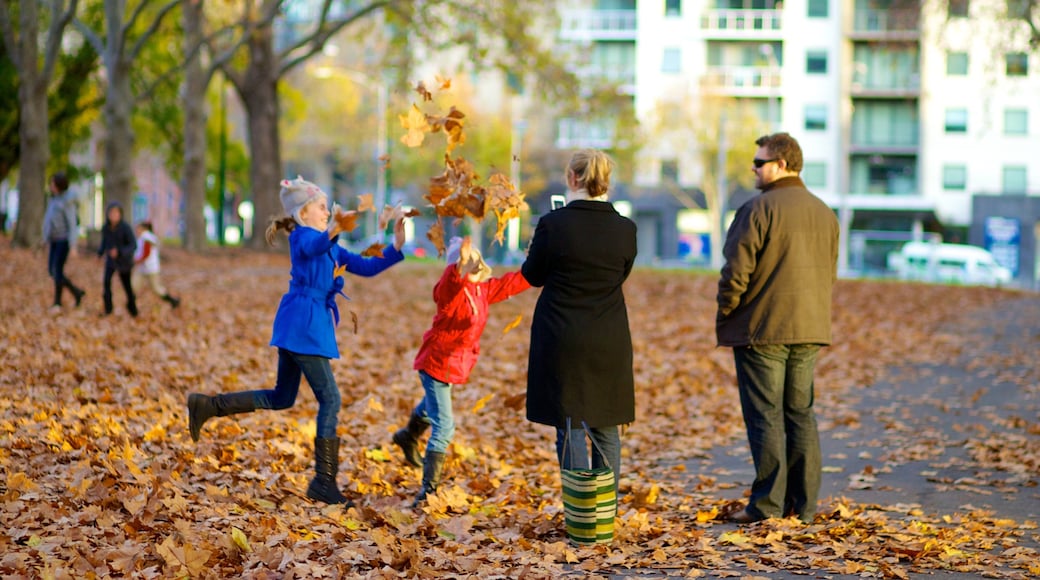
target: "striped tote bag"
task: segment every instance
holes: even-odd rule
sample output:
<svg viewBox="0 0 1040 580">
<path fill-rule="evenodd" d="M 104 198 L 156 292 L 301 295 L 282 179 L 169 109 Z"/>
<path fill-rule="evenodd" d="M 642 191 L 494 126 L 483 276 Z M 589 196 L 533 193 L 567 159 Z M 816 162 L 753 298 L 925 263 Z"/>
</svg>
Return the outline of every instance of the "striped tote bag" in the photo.
<svg viewBox="0 0 1040 580">
<path fill-rule="evenodd" d="M 561 469 L 561 477 L 566 533 L 573 543 L 581 545 L 608 543 L 612 541 L 614 536 L 614 526 L 617 507 L 615 476 L 611 466 L 594 469 Z M 583 425 L 591 441 L 596 445 L 595 440 L 588 431 L 587 425 L 583 421 Z M 570 419 L 566 422 L 568 436 L 570 431 Z"/>
</svg>

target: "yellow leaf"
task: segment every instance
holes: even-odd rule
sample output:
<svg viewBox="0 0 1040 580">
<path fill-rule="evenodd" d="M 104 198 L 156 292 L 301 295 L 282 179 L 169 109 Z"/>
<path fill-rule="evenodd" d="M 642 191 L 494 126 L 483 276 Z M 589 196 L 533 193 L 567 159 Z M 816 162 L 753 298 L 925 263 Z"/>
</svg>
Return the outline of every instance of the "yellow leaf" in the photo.
<svg viewBox="0 0 1040 580">
<path fill-rule="evenodd" d="M 654 504 L 658 498 L 660 492 L 660 488 L 658 484 L 653 484 L 650 489 L 645 500 L 646 504 Z"/>
<path fill-rule="evenodd" d="M 248 539 L 243 531 L 236 527 L 232 527 L 231 537 L 234 544 L 240 548 L 244 552 L 252 552 L 252 550 Z"/>
<path fill-rule="evenodd" d="M 503 335 L 518 327 L 522 320 L 523 314 L 519 315 L 503 329 Z"/>
<path fill-rule="evenodd" d="M 718 507 L 713 507 L 710 511 L 698 510 L 696 518 L 698 523 L 705 523 L 716 518 L 718 514 Z"/>
<path fill-rule="evenodd" d="M 476 413 L 485 407 L 486 403 L 494 397 L 494 393 L 490 393 L 477 401 L 472 408 L 472 412 Z"/>
<path fill-rule="evenodd" d="M 384 408 L 378 399 L 370 397 L 367 404 L 368 410 L 380 413 L 384 412 Z"/>
<path fill-rule="evenodd" d="M 411 148 L 414 148 L 422 145 L 426 134 L 431 128 L 424 113 L 414 103 L 406 115 L 398 115 L 402 126 L 408 131 L 401 139 L 402 143 Z"/>
<path fill-rule="evenodd" d="M 376 461 L 385 462 L 390 461 L 390 456 L 387 452 L 380 448 L 376 448 L 374 449 L 366 449 L 365 454 L 366 458 L 371 459 Z"/>
<path fill-rule="evenodd" d="M 345 518 L 340 522 L 344 527 L 352 531 L 355 531 L 361 528 L 361 523 L 356 520 L 352 518 Z"/>
<path fill-rule="evenodd" d="M 158 424 L 156 424 L 148 431 L 144 435 L 144 441 L 151 442 L 160 441 L 165 438 L 166 432 L 165 428 Z"/>
<path fill-rule="evenodd" d="M 265 499 L 256 499 L 255 503 L 260 507 L 267 510 L 273 510 L 277 508 L 277 505 L 273 502 L 269 500 Z"/>
<path fill-rule="evenodd" d="M 746 546 L 752 541 L 737 530 L 732 532 L 725 532 L 719 536 L 719 542 L 726 543 L 741 547 Z"/>
<path fill-rule="evenodd" d="M 30 536 L 30 537 L 27 543 L 29 547 L 33 547 L 33 548 L 37 547 L 42 544 L 43 540 L 39 535 L 34 534 Z"/>
<path fill-rule="evenodd" d="M 333 279 L 335 279 L 344 276 L 347 271 L 347 266 L 344 264 L 337 266 L 334 270 L 333 275 Z"/>
</svg>

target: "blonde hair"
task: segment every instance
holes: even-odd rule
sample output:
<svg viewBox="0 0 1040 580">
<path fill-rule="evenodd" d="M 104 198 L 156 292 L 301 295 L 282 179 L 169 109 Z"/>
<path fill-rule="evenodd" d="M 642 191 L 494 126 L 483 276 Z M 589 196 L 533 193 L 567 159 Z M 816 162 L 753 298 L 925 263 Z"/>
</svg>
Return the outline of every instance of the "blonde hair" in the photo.
<svg viewBox="0 0 1040 580">
<path fill-rule="evenodd" d="M 274 246 L 275 237 L 279 230 L 284 230 L 287 234 L 293 231 L 297 224 L 295 220 L 292 216 L 286 216 L 281 218 L 270 218 L 269 224 L 265 232 L 265 239 L 270 246 Z"/>
<path fill-rule="evenodd" d="M 607 193 L 610 185 L 610 177 L 614 164 L 610 157 L 602 151 L 590 149 L 583 149 L 574 153 L 568 165 L 568 170 L 574 177 L 577 184 L 588 192 L 589 197 L 598 197 Z"/>
</svg>

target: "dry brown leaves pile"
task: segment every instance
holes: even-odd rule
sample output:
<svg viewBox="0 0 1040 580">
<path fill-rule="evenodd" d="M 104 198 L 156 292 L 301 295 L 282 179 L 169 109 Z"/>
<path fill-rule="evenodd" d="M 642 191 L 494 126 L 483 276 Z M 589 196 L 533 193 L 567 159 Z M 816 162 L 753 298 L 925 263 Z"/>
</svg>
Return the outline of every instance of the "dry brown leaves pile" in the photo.
<svg viewBox="0 0 1040 580">
<path fill-rule="evenodd" d="M 437 249 L 440 257 L 445 251 L 443 218 L 453 218 L 457 221 L 470 217 L 479 222 L 492 213 L 496 219 L 496 232 L 493 238 L 500 244 L 504 243 L 504 233 L 509 220 L 517 217 L 528 208 L 522 192 L 502 173 L 493 173 L 485 185 L 471 162 L 462 157 L 451 158 L 456 147 L 465 143 L 465 114 L 452 105 L 446 114 L 425 112 L 414 102 L 406 114 L 398 117 L 406 133 L 401 138 L 402 143 L 413 148 L 422 146 L 428 133 L 445 135 L 444 170 L 441 174 L 431 177 L 427 193 L 424 197 L 433 207 L 437 219 L 426 235 Z M 433 93 L 420 81 L 415 89 L 425 104 L 433 100 Z M 450 80 L 437 77 L 437 90 L 446 91 L 450 89 Z"/>
<path fill-rule="evenodd" d="M 446 469 L 446 483 L 423 510 L 409 508 L 421 475 L 398 457 L 389 439 L 422 395 L 411 361 L 435 310 L 430 295 L 441 266 L 406 262 L 373 279 L 348 278 L 347 286 L 361 321 L 358 335 L 338 329 L 342 358 L 332 363 L 344 400 L 339 417 L 342 462 L 339 482 L 359 505 L 348 510 L 313 503 L 301 496 L 311 475 L 316 402 L 305 386 L 294 408 L 212 419 L 195 445 L 187 432 L 185 395 L 273 387 L 276 355 L 268 343 L 275 306 L 287 286 L 287 257 L 235 252 L 200 257 L 166 249 L 163 277 L 184 304 L 174 312 L 150 293 L 140 297 L 141 317 L 99 317 L 101 268 L 91 258 L 73 257 L 68 272 L 89 291 L 84 306 L 55 317 L 46 313 L 51 292 L 43 255 L 0 248 L 0 389 L 0 575 L 7 577 L 248 577 L 253 578 L 388 577 L 547 577 L 649 571 L 671 576 L 751 576 L 781 569 L 891 577 L 938 569 L 1014 578 L 1038 574 L 1036 552 L 1021 541 L 1037 534 L 1036 523 L 997 518 L 981 510 L 936 515 L 903 505 L 859 505 L 841 498 L 826 498 L 813 525 L 778 519 L 738 528 L 717 518 L 730 507 L 714 477 L 687 471 L 683 461 L 744 439 L 728 350 L 713 348 L 714 276 L 637 270 L 626 287 L 636 348 L 638 419 L 626 435 L 617 538 L 613 545 L 576 549 L 563 536 L 559 478 L 550 429 L 523 420 L 529 318 L 537 290 L 493 307 L 483 342 L 484 352 L 470 383 L 454 390 L 458 429 Z M 958 335 L 931 332 L 954 315 L 1007 297 L 1000 291 L 842 281 L 836 296 L 836 345 L 826 351 L 818 372 L 821 424 L 830 435 L 849 428 L 842 397 L 906 361 L 935 359 L 940 349 L 966 348 Z"/>
</svg>

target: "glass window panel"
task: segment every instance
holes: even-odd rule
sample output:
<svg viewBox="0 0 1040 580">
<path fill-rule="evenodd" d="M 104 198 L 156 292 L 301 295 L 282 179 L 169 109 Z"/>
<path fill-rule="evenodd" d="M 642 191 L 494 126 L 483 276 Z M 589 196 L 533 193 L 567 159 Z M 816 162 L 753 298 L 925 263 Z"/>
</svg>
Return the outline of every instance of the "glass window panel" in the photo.
<svg viewBox="0 0 1040 580">
<path fill-rule="evenodd" d="M 1005 112 L 1004 126 L 1006 135 L 1028 135 L 1028 111 L 1025 109 L 1007 109 Z"/>
<path fill-rule="evenodd" d="M 915 89 L 919 87 L 919 52 L 917 46 L 898 47 L 857 44 L 854 50 L 853 82 L 862 88 L 871 89 Z"/>
<path fill-rule="evenodd" d="M 801 175 L 803 182 L 810 187 L 826 187 L 826 164 L 823 162 L 805 162 Z"/>
<path fill-rule="evenodd" d="M 1006 56 L 1006 72 L 1007 76 L 1024 76 L 1028 75 L 1028 54 L 1024 53 L 1008 53 Z"/>
<path fill-rule="evenodd" d="M 1027 187 L 1027 172 L 1025 166 L 1005 166 L 1003 169 L 1003 189 L 1004 193 L 1026 193 Z"/>
<path fill-rule="evenodd" d="M 946 71 L 948 76 L 963 76 L 968 74 L 968 66 L 969 60 L 967 52 L 947 52 L 947 69 Z"/>
<path fill-rule="evenodd" d="M 857 101 L 854 108 L 852 123 L 852 144 L 856 146 L 877 147 L 913 147 L 918 145 L 919 127 L 919 119 L 917 107 L 914 103 L 903 101 Z"/>
<path fill-rule="evenodd" d="M 968 114 L 966 109 L 960 108 L 954 108 L 952 109 L 947 109 L 945 115 L 945 131 L 948 133 L 967 133 Z"/>
<path fill-rule="evenodd" d="M 807 58 L 806 71 L 810 74 L 825 74 L 827 71 L 827 51 L 820 51 L 814 50 L 807 52 Z"/>
<path fill-rule="evenodd" d="M 679 73 L 681 69 L 681 53 L 679 48 L 665 48 L 664 51 L 662 65 L 662 73 Z"/>
<path fill-rule="evenodd" d="M 961 164 L 948 164 L 943 166 L 943 188 L 949 190 L 964 190 L 966 186 L 966 176 L 967 170 L 965 165 Z"/>
<path fill-rule="evenodd" d="M 808 17 L 813 18 L 827 18 L 829 15 L 829 0 L 808 0 Z"/>
<path fill-rule="evenodd" d="M 826 105 L 806 105 L 805 110 L 805 130 L 825 130 L 827 125 L 827 109 Z"/>
<path fill-rule="evenodd" d="M 666 0 L 665 7 L 665 15 L 669 17 L 676 17 L 681 16 L 681 0 Z"/>
</svg>

